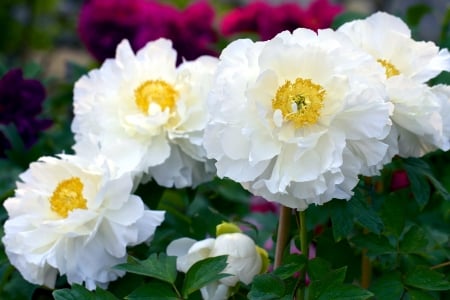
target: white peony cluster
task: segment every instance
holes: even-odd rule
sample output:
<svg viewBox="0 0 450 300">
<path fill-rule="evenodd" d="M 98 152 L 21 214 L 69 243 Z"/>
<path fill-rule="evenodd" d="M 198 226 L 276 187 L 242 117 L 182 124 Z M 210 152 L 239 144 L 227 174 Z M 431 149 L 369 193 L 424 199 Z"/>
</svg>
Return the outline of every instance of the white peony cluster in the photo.
<svg viewBox="0 0 450 300">
<path fill-rule="evenodd" d="M 450 130 L 448 118 L 450 111 L 450 104 L 448 86 L 442 85 L 431 87 L 426 83 L 444 71 L 450 71 L 450 55 L 447 49 L 439 49 L 433 42 L 416 41 L 411 38 L 411 31 L 401 19 L 383 12 L 378 12 L 363 20 L 356 20 L 343 25 L 336 31 L 346 34 L 353 44 L 369 54 L 385 68 L 385 76 L 383 82 L 386 86 L 389 99 L 394 105 L 394 111 L 392 116 L 393 126 L 390 136 L 387 140 L 393 153 L 403 157 L 419 157 L 438 149 L 446 151 L 450 149 Z"/>
<path fill-rule="evenodd" d="M 75 138 L 75 155 L 62 155 L 58 158 L 43 157 L 20 176 L 15 195 L 3 203 L 10 217 L 5 224 L 5 235 L 2 239 L 8 258 L 28 281 L 53 287 L 58 273 L 67 277 L 69 283 L 84 283 L 88 289 L 106 285 L 124 273 L 112 267 L 126 260 L 126 247 L 149 241 L 164 218 L 164 212 L 149 210 L 138 196 L 132 195 L 137 185 L 151 179 L 166 187 L 194 187 L 217 176 L 226 177 L 240 183 L 253 194 L 298 210 L 305 210 L 310 204 L 322 204 L 333 199 L 350 199 L 361 175 L 373 176 L 396 155 L 417 157 L 437 149 L 450 150 L 450 87 L 443 84 L 432 86 L 428 82 L 443 71 L 450 71 L 450 55 L 447 49 L 440 50 L 434 43 L 413 41 L 408 27 L 400 19 L 385 13 L 376 13 L 366 19 L 346 23 L 335 31 L 329 29 L 316 32 L 301 28 L 280 33 L 270 40 L 262 42 L 240 39 L 229 44 L 222 52 L 219 59 L 207 56 L 176 65 L 176 53 L 168 39 L 152 41 L 134 54 L 127 40 L 119 44 L 115 58 L 106 60 L 100 68 L 92 71 L 76 82 L 74 89 L 74 117 L 72 128 Z M 224 272 L 232 275 L 201 289 L 204 299 L 227 299 L 237 282 L 248 284 L 266 267 L 265 256 L 249 237 L 239 232 L 229 232 L 201 241 L 183 238 L 172 242 L 167 249 L 167 254 L 177 256 L 177 269 L 185 273 L 197 260 L 228 254 L 228 265 Z"/>
<path fill-rule="evenodd" d="M 316 32 L 300 28 L 291 33 L 286 31 L 265 42 L 254 42 L 244 39 L 234 41 L 223 50 L 208 100 L 211 118 L 205 130 L 204 142 L 208 157 L 215 159 L 218 176 L 232 178 L 254 194 L 299 210 L 304 210 L 311 204 L 322 204 L 335 198 L 350 199 L 360 175 L 373 176 L 396 155 L 404 157 L 417 157 L 437 149 L 448 150 L 450 146 L 450 121 L 445 120 L 450 111 L 449 89 L 447 85 L 428 86 L 427 82 L 443 71 L 450 71 L 450 56 L 447 49 L 441 50 L 431 42 L 418 42 L 413 40 L 409 29 L 399 18 L 380 12 L 365 19 L 346 23 L 336 31 L 329 29 Z"/>
<path fill-rule="evenodd" d="M 321 204 L 334 198 L 349 199 L 358 180 L 358 175 L 377 165 L 385 156 L 388 146 L 383 140 L 389 133 L 391 126 L 390 116 L 392 109 L 382 82 L 384 70 L 371 56 L 355 47 L 346 47 L 347 39 L 331 30 L 322 30 L 317 33 L 307 29 L 297 29 L 293 33 L 283 32 L 267 42 L 253 42 L 249 40 L 237 40 L 225 48 L 220 57 L 220 61 L 208 102 L 211 118 L 205 130 L 205 147 L 209 156 L 217 160 L 216 166 L 219 177 L 228 177 L 241 183 L 252 193 L 293 208 L 304 210 L 311 204 Z"/>
<path fill-rule="evenodd" d="M 168 255 L 177 257 L 177 270 L 186 273 L 195 263 L 206 258 L 227 255 L 227 265 L 223 272 L 232 276 L 225 277 L 201 289 L 202 299 L 209 300 L 223 300 L 228 299 L 231 295 L 231 288 L 242 282 L 246 284 L 250 284 L 255 276 L 266 271 L 268 266 L 268 255 L 266 251 L 256 245 L 252 239 L 238 230 L 234 232 L 220 233 L 220 227 L 233 227 L 233 224 L 227 223 L 223 223 L 217 226 L 218 233 L 216 238 L 209 238 L 199 241 L 188 238 L 182 238 L 172 241 L 168 246 L 166 251 Z"/>
<path fill-rule="evenodd" d="M 217 57 L 203 56 L 193 61 L 186 61 L 177 67 L 176 62 L 177 53 L 172 47 L 171 40 L 159 39 L 148 44 L 134 54 L 128 41 L 124 40 L 118 45 L 115 59 L 106 60 L 100 68 L 91 71 L 76 82 L 74 90 L 74 118 L 72 126 L 76 142 L 74 146 L 77 156 L 92 157 L 92 148 L 97 148 L 98 152 L 116 163 L 122 172 L 133 172 L 138 180 L 144 175 L 144 180 L 152 178 L 160 185 L 167 187 L 185 187 L 194 186 L 211 179 L 215 174 L 213 162 L 207 159 L 202 143 L 203 130 L 207 121 L 207 113 L 205 103 L 210 83 L 217 64 Z M 92 143 L 94 147 L 86 147 L 86 143 Z"/>
<path fill-rule="evenodd" d="M 123 174 L 117 178 L 113 169 L 106 162 L 88 163 L 75 156 L 63 155 L 59 158 L 43 157 L 38 161 L 31 164 L 28 170 L 21 174 L 14 196 L 3 202 L 10 218 L 4 224 L 5 235 L 2 240 L 7 255 L 10 261 L 19 271 L 27 281 L 53 288 L 58 274 L 67 276 L 68 283 L 84 284 L 89 289 L 93 289 L 97 286 L 105 287 L 111 281 L 123 275 L 123 271 L 112 269 L 115 265 L 126 262 L 127 253 L 126 248 L 149 240 L 153 235 L 156 228 L 164 220 L 164 212 L 148 210 L 139 197 L 131 194 L 133 183 L 131 175 Z"/>
</svg>

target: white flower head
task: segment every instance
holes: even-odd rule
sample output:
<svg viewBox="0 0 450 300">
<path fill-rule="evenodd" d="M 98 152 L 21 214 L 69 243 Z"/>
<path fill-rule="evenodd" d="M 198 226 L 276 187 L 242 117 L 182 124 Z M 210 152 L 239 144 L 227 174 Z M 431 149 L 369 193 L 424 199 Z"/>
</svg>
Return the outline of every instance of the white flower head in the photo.
<svg viewBox="0 0 450 300">
<path fill-rule="evenodd" d="M 171 242 L 167 248 L 168 255 L 177 257 L 177 268 L 179 271 L 186 272 L 197 262 L 206 258 L 227 255 L 227 267 L 221 272 L 231 275 L 201 289 L 203 299 L 209 300 L 216 299 L 227 299 L 229 295 L 229 288 L 235 286 L 239 281 L 249 285 L 255 276 L 264 271 L 265 266 L 261 255 L 252 239 L 243 233 L 235 232 L 237 233 L 227 233 L 219 235 L 217 238 L 208 238 L 204 240 L 198 241 L 188 238 L 182 238 Z"/>
<path fill-rule="evenodd" d="M 135 54 L 128 41 L 124 40 L 118 45 L 115 59 L 107 59 L 100 68 L 92 71 L 76 82 L 74 90 L 74 118 L 72 126 L 76 142 L 74 148 L 77 154 L 87 157 L 92 155 L 91 151 L 85 149 L 83 140 L 89 137 L 102 155 L 113 160 L 123 172 L 133 171 L 137 176 L 145 174 L 155 179 L 158 184 L 169 187 L 173 186 L 178 187 L 194 186 L 211 178 L 215 173 L 214 165 L 206 157 L 202 142 L 203 129 L 207 121 L 207 112 L 205 108 L 205 101 L 210 83 L 217 64 L 217 59 L 213 57 L 203 56 L 193 61 L 186 61 L 176 67 L 176 53 L 170 41 L 165 39 L 159 39 L 149 43 Z"/>
<path fill-rule="evenodd" d="M 385 83 L 389 99 L 394 104 L 394 111 L 392 116 L 393 126 L 389 136 L 386 140 L 399 156 L 406 157 L 418 157 L 436 149 L 449 150 L 449 136 L 445 128 L 446 118 L 444 104 L 426 83 L 443 71 L 450 71 L 450 55 L 447 49 L 440 49 L 432 42 L 417 41 L 412 39 L 410 30 L 401 19 L 383 12 L 378 12 L 365 19 L 349 22 L 341 26 L 337 31 L 346 35 L 355 45 L 373 56 L 385 70 Z"/>
<path fill-rule="evenodd" d="M 252 193 L 303 211 L 310 203 L 321 204 L 334 198 L 349 199 L 361 173 L 378 164 L 385 157 L 387 145 L 381 141 L 389 132 L 391 123 L 389 117 L 392 109 L 386 98 L 385 89 L 382 83 L 383 69 L 371 56 L 355 47 L 345 47 L 341 36 L 330 30 L 315 32 L 305 29 L 298 29 L 292 33 L 283 32 L 267 42 L 253 42 L 249 40 L 238 40 L 230 44 L 222 53 L 212 89 L 208 99 L 211 120 L 205 130 L 205 146 L 208 156 L 217 160 L 216 166 L 219 177 L 228 177 L 240 183 Z"/>
<path fill-rule="evenodd" d="M 130 193 L 133 187 L 131 175 L 124 173 L 119 177 L 114 174 L 106 164 L 87 164 L 76 156 L 62 155 L 60 159 L 52 157 L 43 157 L 38 161 L 31 164 L 28 170 L 21 174 L 14 197 L 9 198 L 3 203 L 10 217 L 4 224 L 5 235 L 2 239 L 8 259 L 19 271 L 26 280 L 33 283 L 54 287 L 57 274 L 66 275 L 69 283 L 85 284 L 88 289 L 93 289 L 97 286 L 105 287 L 111 281 L 123 275 L 123 271 L 112 269 L 115 265 L 126 262 L 126 247 L 136 245 L 150 239 L 164 218 L 164 212 L 147 210 L 140 198 Z"/>
</svg>

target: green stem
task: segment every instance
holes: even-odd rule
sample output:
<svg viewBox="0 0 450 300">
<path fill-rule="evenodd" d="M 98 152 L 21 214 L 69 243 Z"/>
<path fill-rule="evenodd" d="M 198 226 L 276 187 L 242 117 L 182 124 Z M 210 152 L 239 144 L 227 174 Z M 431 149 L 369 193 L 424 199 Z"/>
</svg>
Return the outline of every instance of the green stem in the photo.
<svg viewBox="0 0 450 300">
<path fill-rule="evenodd" d="M 307 234 L 306 221 L 306 211 L 301 211 L 299 212 L 300 226 L 300 245 L 302 254 L 308 259 L 309 253 L 309 246 Z"/>
<path fill-rule="evenodd" d="M 309 254 L 309 246 L 307 233 L 306 220 L 306 211 L 299 211 L 298 215 L 299 223 L 299 228 L 300 248 L 301 252 L 308 260 Z M 300 300 L 304 300 L 305 298 L 306 288 L 306 270 L 305 270 L 300 273 L 300 287 L 297 294 L 297 299 Z"/>
<path fill-rule="evenodd" d="M 283 206 L 281 206 L 280 213 L 278 229 L 277 234 L 277 239 L 275 251 L 275 255 L 274 270 L 281 265 L 285 247 L 288 241 L 289 237 L 290 222 L 291 214 L 291 208 Z"/>
<path fill-rule="evenodd" d="M 172 286 L 177 295 L 177 298 L 183 300 L 184 300 L 184 299 L 174 283 L 172 283 Z"/>
</svg>

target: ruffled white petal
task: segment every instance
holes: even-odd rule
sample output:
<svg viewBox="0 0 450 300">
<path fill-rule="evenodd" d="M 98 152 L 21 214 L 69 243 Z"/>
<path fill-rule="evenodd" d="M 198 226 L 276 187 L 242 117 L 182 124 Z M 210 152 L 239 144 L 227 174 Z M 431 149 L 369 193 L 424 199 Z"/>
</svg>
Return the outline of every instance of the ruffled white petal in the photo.
<svg viewBox="0 0 450 300">
<path fill-rule="evenodd" d="M 156 228 L 164 220 L 164 212 L 157 212 L 146 209 L 141 199 L 130 194 L 133 188 L 132 175 L 124 173 L 119 177 L 105 160 L 99 158 L 90 164 L 86 164 L 78 156 L 62 155 L 58 158 L 46 157 L 31 164 L 29 169 L 20 176 L 22 182 L 18 183 L 15 196 L 6 200 L 4 204 L 9 216 L 4 226 L 5 234 L 2 240 L 7 255 L 11 262 L 28 281 L 53 287 L 58 273 L 66 276 L 69 283 L 83 284 L 89 289 L 93 289 L 97 286 L 106 287 L 109 282 L 123 275 L 123 271 L 115 270 L 113 266 L 126 261 L 126 247 L 143 242 L 152 237 Z M 50 205 L 50 199 L 61 182 L 76 177 L 82 182 L 82 196 L 86 202 L 86 208 L 77 208 L 70 210 L 66 216 L 62 215 Z"/>
</svg>

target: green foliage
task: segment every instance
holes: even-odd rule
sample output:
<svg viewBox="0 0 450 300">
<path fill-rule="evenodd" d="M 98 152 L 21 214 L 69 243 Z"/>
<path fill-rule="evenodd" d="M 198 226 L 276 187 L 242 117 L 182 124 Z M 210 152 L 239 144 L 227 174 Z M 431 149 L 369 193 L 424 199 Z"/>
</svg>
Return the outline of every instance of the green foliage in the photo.
<svg viewBox="0 0 450 300">
<path fill-rule="evenodd" d="M 127 296 L 126 299 L 131 300 L 178 300 L 179 298 L 177 294 L 173 289 L 171 285 L 159 282 L 150 282 L 145 284 L 144 284 Z"/>
<path fill-rule="evenodd" d="M 116 266 L 117 269 L 126 271 L 132 273 L 155 278 L 172 284 L 175 282 L 177 274 L 176 269 L 176 257 L 167 256 L 164 254 L 160 254 L 158 255 L 154 253 L 146 259 L 142 261 L 129 256 L 128 263 Z"/>
<path fill-rule="evenodd" d="M 114 295 L 107 291 L 102 289 L 98 288 L 93 292 L 91 292 L 82 286 L 77 284 L 73 284 L 71 289 L 60 289 L 53 292 L 54 300 L 77 300 L 81 299 L 90 300 L 119 300 Z"/>
<path fill-rule="evenodd" d="M 284 282 L 278 277 L 272 274 L 262 274 L 264 275 L 259 275 L 255 277 L 253 282 L 252 289 L 248 295 L 249 300 L 269 300 L 282 299 L 286 294 L 286 287 Z"/>
<path fill-rule="evenodd" d="M 215 257 L 207 258 L 196 263 L 189 269 L 186 275 L 183 286 L 182 293 L 185 298 L 190 294 L 198 290 L 202 287 L 207 285 L 222 278 L 229 276 L 229 274 L 221 273 L 226 267 L 227 256 L 219 256 Z"/>
</svg>

